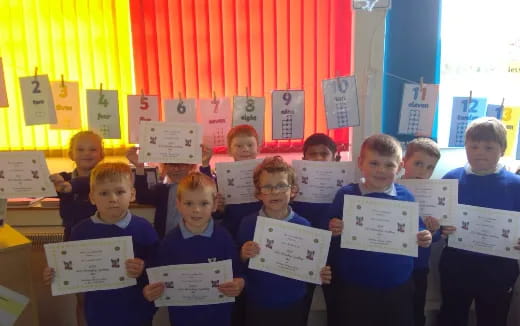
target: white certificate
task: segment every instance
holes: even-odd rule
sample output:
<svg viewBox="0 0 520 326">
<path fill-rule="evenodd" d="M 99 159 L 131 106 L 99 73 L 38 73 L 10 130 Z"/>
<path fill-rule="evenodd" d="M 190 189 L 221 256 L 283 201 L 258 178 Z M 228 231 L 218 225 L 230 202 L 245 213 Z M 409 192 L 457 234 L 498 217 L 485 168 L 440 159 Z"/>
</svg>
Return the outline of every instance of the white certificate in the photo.
<svg viewBox="0 0 520 326">
<path fill-rule="evenodd" d="M 254 236 L 254 240 L 260 247 L 260 253 L 249 261 L 249 268 L 267 272 L 286 277 L 316 284 L 321 284 L 320 271 L 326 264 L 331 238 L 331 232 L 326 230 L 319 229 L 279 220 L 258 216 Z"/>
<path fill-rule="evenodd" d="M 338 189 L 354 181 L 354 171 L 355 165 L 351 162 L 323 162 L 303 160 L 293 160 L 292 165 L 295 170 L 297 178 L 298 194 L 294 200 L 300 202 L 319 203 L 331 203 Z"/>
<path fill-rule="evenodd" d="M 253 172 L 257 165 L 261 163 L 262 159 L 254 159 L 252 160 L 248 160 L 233 162 L 218 162 L 215 164 L 216 170 L 218 187 L 219 193 L 223 194 L 226 204 L 239 204 L 259 201 L 255 196 L 255 187 L 253 181 Z"/>
<path fill-rule="evenodd" d="M 118 101 L 118 90 L 111 90 L 87 89 L 87 108 L 89 129 L 93 130 L 101 134 L 104 139 L 121 139 L 121 134 Z"/>
<path fill-rule="evenodd" d="M 164 99 L 164 114 L 166 122 L 174 122 L 178 123 L 182 122 L 197 123 L 195 99 Z"/>
<path fill-rule="evenodd" d="M 344 227 L 341 238 L 341 248 L 346 248 L 417 257 L 418 253 L 417 237 L 419 218 L 419 203 L 394 200 L 374 198 L 360 196 L 344 195 L 343 219 Z"/>
<path fill-rule="evenodd" d="M 264 127 L 265 97 L 235 96 L 233 99 L 233 126 L 244 124 L 250 125 L 254 127 L 258 135 L 259 141 L 259 145 L 263 143 Z"/>
<path fill-rule="evenodd" d="M 81 129 L 81 123 L 80 101 L 79 94 L 79 83 L 70 81 L 51 81 L 51 86 L 55 107 L 57 119 L 57 123 L 50 126 L 50 129 Z"/>
<path fill-rule="evenodd" d="M 49 79 L 47 75 L 39 75 L 35 76 L 20 77 L 20 83 L 24 112 L 25 122 L 26 126 L 44 124 L 53 124 L 57 122 L 56 114 Z"/>
<path fill-rule="evenodd" d="M 346 76 L 344 77 L 339 77 L 322 81 L 323 94 L 325 102 L 325 105 L 327 124 L 328 129 L 333 129 L 352 126 L 360 126 L 360 124 L 356 80 L 354 76 Z"/>
<path fill-rule="evenodd" d="M 304 90 L 273 90 L 272 95 L 272 124 L 273 128 L 272 135 L 273 133 L 272 139 L 302 139 L 304 136 Z"/>
<path fill-rule="evenodd" d="M 29 300 L 27 297 L 0 285 L 0 325 L 5 326 L 10 326 L 14 324 L 18 318 L 22 313 Z"/>
<path fill-rule="evenodd" d="M 431 216 L 438 219 L 441 225 L 453 225 L 453 219 L 457 212 L 458 198 L 458 180 L 454 179 L 444 179 L 440 180 L 424 179 L 400 179 L 398 182 L 406 187 L 414 196 L 419 205 L 419 212 L 421 217 Z"/>
<path fill-rule="evenodd" d="M 159 104 L 158 106 L 159 97 L 156 95 L 127 95 L 128 107 L 128 135 L 129 143 L 138 143 L 139 135 L 139 124 L 143 121 L 159 121 Z"/>
<path fill-rule="evenodd" d="M 42 151 L 21 151 L 19 152 L 0 152 L 0 198 L 40 197 L 44 196 L 49 197 L 57 195 L 54 186 L 49 178 L 50 174 Z"/>
<path fill-rule="evenodd" d="M 200 119 L 199 120 L 203 127 L 203 143 L 212 148 L 219 146 L 226 146 L 226 135 L 231 126 L 231 106 L 229 98 L 225 97 L 209 99 L 200 99 L 199 101 Z"/>
<path fill-rule="evenodd" d="M 434 117 L 438 96 L 439 87 L 435 84 L 424 84 L 422 88 L 417 84 L 411 84 L 405 83 L 404 85 L 398 132 L 400 134 L 431 136 Z"/>
<path fill-rule="evenodd" d="M 155 307 L 166 306 L 190 306 L 215 304 L 231 302 L 235 301 L 234 297 L 227 297 L 218 290 L 219 285 L 233 280 L 232 260 L 226 260 L 208 263 L 172 265 L 150 268 L 146 270 L 150 283 L 163 282 L 165 285 L 165 290 L 160 298 L 155 301 Z"/>
<path fill-rule="evenodd" d="M 517 243 L 520 236 L 519 224 L 520 218 L 520 212 L 494 209 L 459 204 L 454 224 L 458 230 L 449 236 L 448 246 L 460 249 L 492 255 L 507 258 L 520 259 L 520 251 L 513 248 Z"/>
<path fill-rule="evenodd" d="M 46 244 L 44 245 L 48 266 L 55 270 L 55 276 L 51 285 L 52 296 L 66 294 L 102 290 L 116 289 L 131 286 L 136 284 L 136 279 L 128 277 L 126 273 L 125 261 L 134 257 L 132 241 L 132 237 L 128 236 L 122 237 L 104 238 L 98 239 L 74 241 Z"/>
<path fill-rule="evenodd" d="M 200 164 L 202 159 L 201 156 L 201 128 L 199 124 L 193 123 L 152 122 L 144 121 L 139 125 L 139 143 L 140 147 L 139 158 L 140 162 L 180 163 L 195 164 Z"/>
</svg>

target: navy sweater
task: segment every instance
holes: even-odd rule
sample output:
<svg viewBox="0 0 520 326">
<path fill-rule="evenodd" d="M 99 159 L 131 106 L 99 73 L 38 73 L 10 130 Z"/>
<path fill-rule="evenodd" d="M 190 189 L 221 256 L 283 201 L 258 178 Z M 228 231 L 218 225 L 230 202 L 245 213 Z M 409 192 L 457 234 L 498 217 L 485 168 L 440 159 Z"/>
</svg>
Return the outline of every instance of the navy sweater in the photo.
<svg viewBox="0 0 520 326">
<path fill-rule="evenodd" d="M 306 293 L 307 285 L 305 282 L 288 278 L 270 273 L 246 268 L 247 283 L 246 296 L 247 303 L 262 308 L 281 308 L 296 303 L 304 297 Z M 253 240 L 258 214 L 258 211 L 254 214 L 244 217 L 241 223 L 237 237 L 240 247 L 247 241 Z M 287 222 L 308 226 L 311 224 L 302 217 L 294 213 L 294 216 Z"/>
<path fill-rule="evenodd" d="M 295 212 L 309 221 L 313 227 L 325 230 L 329 230 L 329 218 L 327 214 L 331 203 L 311 203 L 294 201 L 290 204 L 294 211 Z"/>
<path fill-rule="evenodd" d="M 134 184 L 136 191 L 136 201 L 141 204 L 147 204 L 155 207 L 154 222 L 153 222 L 155 230 L 161 239 L 165 236 L 166 223 L 168 207 L 169 189 L 169 185 L 167 184 L 159 183 L 152 186 L 152 188 L 148 189 L 148 183 L 145 175 L 136 175 Z"/>
<path fill-rule="evenodd" d="M 447 173 L 443 179 L 458 179 L 459 183 L 458 194 L 460 204 L 514 211 L 520 211 L 520 176 L 514 174 L 503 169 L 499 173 L 483 176 L 466 173 L 464 168 L 457 168 Z M 519 273 L 518 262 L 512 259 L 477 253 L 450 247 L 445 247 L 441 257 L 441 264 L 447 268 L 445 275 L 459 272 L 477 287 L 486 287 L 498 289 L 508 289 L 513 287 Z"/>
<path fill-rule="evenodd" d="M 210 238 L 198 235 L 190 238 L 184 239 L 178 226 L 168 233 L 161 243 L 154 264 L 158 266 L 184 264 L 190 264 L 207 263 L 216 258 L 217 261 L 232 259 L 234 277 L 242 277 L 241 268 L 239 260 L 237 248 L 232 238 L 226 230 L 217 224 L 214 224 L 214 231 Z M 223 303 L 210 305 L 169 307 L 168 306 L 171 324 L 177 326 L 193 326 L 230 325 L 231 319 L 232 303 Z"/>
<path fill-rule="evenodd" d="M 71 228 L 83 220 L 88 218 L 96 212 L 96 207 L 90 202 L 89 195 L 90 190 L 89 177 L 78 177 L 72 178 L 72 173 L 62 172 L 60 174 L 64 179 L 66 181 L 71 183 L 72 189 L 71 193 L 57 193 L 60 200 L 60 208 L 59 206 L 60 215 L 62 219 L 64 227 Z"/>
<path fill-rule="evenodd" d="M 380 289 L 391 288 L 406 283 L 410 277 L 414 266 L 414 258 L 409 256 L 340 248 L 340 236 L 335 236 L 331 242 L 331 251 L 329 259 L 332 265 L 334 281 L 343 284 L 354 284 L 358 286 Z M 361 192 L 358 184 L 350 184 L 343 187 L 338 191 L 330 208 L 329 215 L 330 218 L 343 218 L 344 195 L 354 195 L 361 196 Z M 384 193 L 371 193 L 366 195 L 366 197 L 406 201 L 415 201 L 413 196 L 403 185 L 395 184 L 397 196 L 391 196 Z M 424 230 L 424 224 L 418 216 L 419 222 L 419 230 Z"/>
<path fill-rule="evenodd" d="M 142 293 L 142 289 L 147 282 L 144 271 L 143 275 L 137 279 L 137 284 L 133 286 L 118 289 L 93 291 L 85 293 L 85 314 L 88 325 L 105 326 L 121 325 L 136 326 L 141 326 L 152 320 L 155 309 L 152 303 L 148 302 L 144 297 Z M 132 236 L 133 249 L 135 257 L 143 259 L 147 263 L 158 245 L 158 238 L 156 233 L 148 221 L 143 218 L 139 217 L 133 215 L 130 223 L 124 230 L 115 225 L 95 223 L 90 219 L 86 219 L 73 228 L 72 233 L 72 240 L 83 240 L 127 236 Z"/>
</svg>

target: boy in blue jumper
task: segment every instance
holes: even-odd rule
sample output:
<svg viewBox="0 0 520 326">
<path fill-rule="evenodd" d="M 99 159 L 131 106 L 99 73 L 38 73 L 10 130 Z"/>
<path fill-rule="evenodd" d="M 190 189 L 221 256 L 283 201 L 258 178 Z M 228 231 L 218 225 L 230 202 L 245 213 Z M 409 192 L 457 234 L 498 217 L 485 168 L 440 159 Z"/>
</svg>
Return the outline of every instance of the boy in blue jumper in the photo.
<svg viewBox="0 0 520 326">
<path fill-rule="evenodd" d="M 358 166 L 364 178 L 364 183 L 346 185 L 338 191 L 332 204 L 329 214 L 331 218 L 329 225 L 333 235 L 333 240 L 331 246 L 331 263 L 334 275 L 334 295 L 337 306 L 334 310 L 337 315 L 336 320 L 342 320 L 342 325 L 363 326 L 377 326 L 382 325 L 409 326 L 413 325 L 413 283 L 411 279 L 413 268 L 413 258 L 408 256 L 340 248 L 339 236 L 343 230 L 343 217 L 344 195 L 364 196 L 391 200 L 414 201 L 413 195 L 401 185 L 393 183 L 402 165 L 402 154 L 400 145 L 393 137 L 382 134 L 377 134 L 368 138 L 363 142 L 358 160 Z M 417 241 L 420 247 L 428 247 L 431 243 L 431 233 L 427 230 L 423 230 L 424 225 L 418 216 L 420 229 L 417 235 Z"/>
<path fill-rule="evenodd" d="M 279 325 L 305 326 L 308 306 L 304 303 L 307 287 L 305 282 L 288 278 L 265 272 L 246 268 L 248 286 L 245 292 L 246 302 L 246 315 L 245 326 L 263 325 L 275 326 Z M 258 215 L 307 226 L 311 226 L 308 221 L 292 211 L 288 201 L 297 194 L 295 171 L 279 156 L 266 158 L 254 171 L 254 181 L 257 198 L 262 201 L 263 205 L 260 211 L 243 218 L 239 230 L 237 238 L 241 247 L 240 256 L 243 262 L 246 262 L 260 253 L 260 246 L 253 239 Z M 323 283 L 329 283 L 331 278 L 330 268 L 326 265 L 321 271 L 321 278 Z"/>
<path fill-rule="evenodd" d="M 423 137 L 419 137 L 412 140 L 407 146 L 405 156 L 403 160 L 405 172 L 402 179 L 429 179 L 433 173 L 437 163 L 440 158 L 440 152 L 437 143 L 428 138 Z M 414 296 L 414 320 L 416 326 L 424 326 L 426 321 L 424 312 L 426 297 L 429 268 L 429 259 L 431 251 L 430 247 L 425 248 L 419 247 L 418 257 L 414 262 L 413 278 L 415 287 Z M 427 228 L 432 234 L 432 241 L 435 242 L 441 238 L 439 221 L 436 217 L 428 216 L 422 216 L 423 220 Z"/>
<path fill-rule="evenodd" d="M 176 195 L 177 207 L 182 217 L 181 223 L 166 236 L 160 246 L 154 264 L 158 266 L 168 265 L 205 263 L 232 259 L 233 265 L 233 273 L 235 277 L 232 281 L 219 285 L 219 289 L 224 295 L 236 297 L 240 294 L 244 286 L 244 280 L 241 275 L 237 248 L 230 234 L 223 228 L 212 221 L 212 214 L 216 209 L 216 188 L 212 179 L 199 172 L 194 172 L 180 180 Z M 231 319 L 232 303 L 223 303 L 221 304 L 180 307 L 176 306 L 169 307 L 170 321 L 173 326 L 191 326 L 230 325 Z M 143 293 L 147 300 L 153 301 L 160 297 L 164 291 L 165 285 L 161 282 L 147 285 L 144 289 Z"/>
<path fill-rule="evenodd" d="M 129 259 L 125 262 L 128 277 L 137 278 L 137 284 L 132 286 L 119 289 L 93 291 L 85 293 L 84 309 L 88 325 L 104 326 L 121 325 L 137 326 L 150 325 L 156 308 L 142 297 L 142 290 L 146 282 L 142 274 L 146 263 L 152 255 L 158 243 L 157 235 L 150 223 L 143 218 L 133 215 L 128 209 L 130 203 L 135 197 L 135 191 L 133 187 L 132 172 L 129 166 L 123 163 L 101 163 L 94 168 L 90 177 L 90 200 L 97 208 L 96 214 L 78 224 L 72 231 L 71 240 L 83 240 L 127 236 L 131 236 L 135 258 Z M 49 284 L 55 274 L 48 266 L 44 272 L 44 281 Z"/>
<path fill-rule="evenodd" d="M 439 319 L 439 325 L 453 326 L 467 325 L 469 309 L 474 299 L 478 325 L 506 326 L 513 288 L 519 273 L 519 269 L 517 260 L 473 252 L 449 247 L 445 247 L 441 256 L 439 267 L 441 282 L 442 303 Z M 444 179 L 459 179 L 459 204 L 470 205 L 505 210 L 520 211 L 520 177 L 506 170 L 499 160 L 507 147 L 506 136 L 506 129 L 501 121 L 489 116 L 472 121 L 465 132 L 465 146 L 468 163 L 463 167 L 452 170 L 445 175 Z M 454 226 L 443 226 L 442 230 L 444 237 L 456 231 Z"/>
</svg>

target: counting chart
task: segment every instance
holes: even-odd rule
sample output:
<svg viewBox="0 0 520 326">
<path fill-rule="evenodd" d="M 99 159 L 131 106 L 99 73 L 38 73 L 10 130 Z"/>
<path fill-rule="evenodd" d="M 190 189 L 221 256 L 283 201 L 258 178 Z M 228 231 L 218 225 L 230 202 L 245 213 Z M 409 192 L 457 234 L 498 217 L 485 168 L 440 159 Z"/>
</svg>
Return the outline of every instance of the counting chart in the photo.
<svg viewBox="0 0 520 326">
<path fill-rule="evenodd" d="M 354 76 L 347 76 L 345 77 L 339 77 L 322 81 L 323 95 L 324 95 L 327 124 L 328 129 L 333 129 L 352 126 L 360 126 L 356 81 Z"/>
</svg>

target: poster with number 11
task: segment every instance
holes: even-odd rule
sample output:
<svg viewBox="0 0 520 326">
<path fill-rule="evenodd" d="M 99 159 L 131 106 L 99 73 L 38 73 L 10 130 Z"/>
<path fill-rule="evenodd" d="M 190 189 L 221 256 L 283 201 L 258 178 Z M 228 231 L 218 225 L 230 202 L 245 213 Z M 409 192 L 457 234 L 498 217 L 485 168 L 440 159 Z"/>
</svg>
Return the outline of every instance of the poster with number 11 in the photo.
<svg viewBox="0 0 520 326">
<path fill-rule="evenodd" d="M 431 136 L 434 116 L 438 95 L 438 85 L 430 84 L 424 84 L 422 90 L 419 84 L 405 84 L 404 86 L 398 134 L 403 134 L 427 136 Z"/>
</svg>

